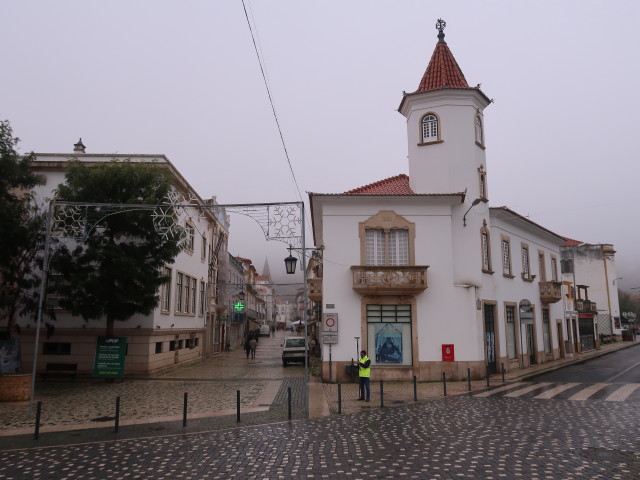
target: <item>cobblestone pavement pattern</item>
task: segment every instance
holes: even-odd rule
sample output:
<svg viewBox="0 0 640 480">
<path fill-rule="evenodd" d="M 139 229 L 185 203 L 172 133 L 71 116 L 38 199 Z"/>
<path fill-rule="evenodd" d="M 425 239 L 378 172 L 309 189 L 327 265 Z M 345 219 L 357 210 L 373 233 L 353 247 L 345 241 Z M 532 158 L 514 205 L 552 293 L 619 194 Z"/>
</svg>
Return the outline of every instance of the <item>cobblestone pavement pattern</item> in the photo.
<svg viewBox="0 0 640 480">
<path fill-rule="evenodd" d="M 399 479 L 484 479 L 571 480 L 578 479 L 637 480 L 640 476 L 639 433 L 640 411 L 633 402 L 608 402 L 536 401 L 515 398 L 459 396 L 428 400 L 395 408 L 372 408 L 360 413 L 208 432 L 7 451 L 0 453 L 0 480 L 29 478 L 90 480 L 95 479 L 170 479 L 197 480 L 220 479 Z"/>
<path fill-rule="evenodd" d="M 187 367 L 149 379 L 115 381 L 111 383 L 79 379 L 73 382 L 69 380 L 37 381 L 36 399 L 43 402 L 41 425 L 41 432 L 78 428 L 93 428 L 103 426 L 106 421 L 113 423 L 116 396 L 121 396 L 120 412 L 122 425 L 173 420 L 182 420 L 184 393 L 188 392 L 188 414 L 190 418 L 197 418 L 235 413 L 238 389 L 240 390 L 241 410 L 245 412 L 269 410 L 270 405 L 258 404 L 260 396 L 270 384 L 285 391 L 290 385 L 293 389 L 294 401 L 298 409 L 303 407 L 303 367 L 282 368 L 280 344 L 287 332 L 278 332 L 276 337 L 264 337 L 260 339 L 255 360 L 248 359 L 240 348 L 210 359 L 198 365 Z M 33 432 L 34 418 L 29 414 L 27 402 L 0 403 L 0 436 Z M 282 394 L 274 396 L 273 407 L 282 407 L 286 400 Z M 286 419 L 286 412 L 280 408 L 280 419 Z M 273 421 L 273 414 L 265 419 Z"/>
</svg>

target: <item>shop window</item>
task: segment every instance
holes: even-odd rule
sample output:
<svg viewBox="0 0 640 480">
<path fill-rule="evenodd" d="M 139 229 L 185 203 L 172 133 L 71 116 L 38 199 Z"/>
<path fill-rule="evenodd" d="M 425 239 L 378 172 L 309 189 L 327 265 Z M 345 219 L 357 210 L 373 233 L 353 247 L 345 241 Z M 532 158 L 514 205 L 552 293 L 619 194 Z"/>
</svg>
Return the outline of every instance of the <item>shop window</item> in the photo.
<svg viewBox="0 0 640 480">
<path fill-rule="evenodd" d="M 412 365 L 412 348 L 411 344 L 412 334 L 412 306 L 408 304 L 400 305 L 366 305 L 367 336 L 369 348 L 368 355 L 374 365 L 383 366 L 389 366 Z"/>
</svg>

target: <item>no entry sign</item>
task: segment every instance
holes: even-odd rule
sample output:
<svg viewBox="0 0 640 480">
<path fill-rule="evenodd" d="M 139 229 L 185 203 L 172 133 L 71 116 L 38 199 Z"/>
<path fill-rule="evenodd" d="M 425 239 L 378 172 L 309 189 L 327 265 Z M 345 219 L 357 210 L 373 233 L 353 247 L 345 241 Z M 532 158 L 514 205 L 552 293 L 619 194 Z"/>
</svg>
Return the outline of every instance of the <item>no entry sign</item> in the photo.
<svg viewBox="0 0 640 480">
<path fill-rule="evenodd" d="M 330 313 L 332 314 L 324 313 L 323 316 L 323 333 L 327 333 L 331 332 L 336 333 L 338 332 L 338 313 Z"/>
</svg>

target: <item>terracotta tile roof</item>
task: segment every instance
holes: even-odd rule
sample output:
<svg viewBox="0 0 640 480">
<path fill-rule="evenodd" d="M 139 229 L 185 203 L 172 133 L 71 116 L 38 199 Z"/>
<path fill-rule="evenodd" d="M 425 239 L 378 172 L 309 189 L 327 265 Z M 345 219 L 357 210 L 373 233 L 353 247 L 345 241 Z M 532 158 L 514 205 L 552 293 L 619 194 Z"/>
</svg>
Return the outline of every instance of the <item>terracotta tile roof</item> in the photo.
<svg viewBox="0 0 640 480">
<path fill-rule="evenodd" d="M 409 177 L 405 174 L 399 174 L 399 175 L 382 180 L 344 192 L 346 194 L 361 194 L 384 195 L 409 195 L 414 194 L 409 185 Z"/>
<path fill-rule="evenodd" d="M 463 74 L 452 53 L 444 40 L 437 43 L 427 68 L 415 93 L 420 92 L 424 92 L 445 87 L 454 88 L 470 88 Z"/>
<path fill-rule="evenodd" d="M 565 240 L 566 241 L 560 245 L 563 246 L 577 246 L 585 244 L 585 242 L 580 241 L 568 238 L 569 237 L 563 237 Z"/>
</svg>

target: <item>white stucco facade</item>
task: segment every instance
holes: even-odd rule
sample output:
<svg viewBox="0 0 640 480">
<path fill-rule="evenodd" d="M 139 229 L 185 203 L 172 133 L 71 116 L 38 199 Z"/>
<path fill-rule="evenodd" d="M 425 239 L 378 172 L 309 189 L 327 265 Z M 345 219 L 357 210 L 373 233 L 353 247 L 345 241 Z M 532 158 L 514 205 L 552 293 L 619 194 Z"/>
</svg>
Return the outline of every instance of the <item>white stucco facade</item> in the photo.
<svg viewBox="0 0 640 480">
<path fill-rule="evenodd" d="M 439 42 L 418 91 L 404 95 L 398 111 L 407 118 L 408 166 L 409 176 L 400 175 L 340 194 L 310 194 L 315 244 L 323 249 L 322 312 L 339 314 L 339 333 L 323 346 L 323 379 L 340 382 L 347 374 L 347 366 L 363 347 L 372 360 L 373 378 L 438 380 L 443 372 L 451 378 L 479 377 L 504 369 L 522 368 L 566 355 L 567 330 L 561 293 L 560 248 L 564 238 L 504 207 L 489 209 L 484 112 L 490 101 L 478 87 L 469 88 L 444 42 Z M 394 256 L 396 250 L 403 252 L 404 258 Z M 445 78 L 454 69 L 454 76 Z M 328 362 L 330 347 L 332 363 Z"/>
<path fill-rule="evenodd" d="M 126 374 L 146 374 L 197 361 L 218 350 L 216 340 L 217 335 L 216 300 L 210 293 L 216 291 L 209 286 L 217 282 L 217 262 L 214 258 L 215 246 L 222 242 L 225 247 L 220 249 L 226 256 L 226 244 L 229 225 L 218 220 L 225 214 L 203 209 L 178 209 L 178 222 L 193 229 L 193 247 L 185 247 L 171 264 L 165 265 L 165 273 L 172 278 L 159 291 L 160 303 L 150 315 L 136 314 L 125 322 L 115 321 L 115 336 L 127 337 Z M 78 373 L 88 373 L 92 371 L 97 336 L 106 334 L 106 319 L 94 319 L 86 321 L 57 306 L 56 298 L 48 295 L 46 302 L 55 314 L 55 320 L 43 319 L 40 353 L 38 359 L 38 371 L 44 371 L 50 363 L 76 364 Z M 166 170 L 175 191 L 195 204 L 205 204 L 164 155 L 110 155 L 74 153 L 70 154 L 37 154 L 31 168 L 41 177 L 42 183 L 33 190 L 39 202 L 47 206 L 58 185 L 65 182 L 65 163 L 70 160 L 77 160 L 90 166 L 115 160 L 156 164 Z M 32 315 L 18 318 L 24 363 L 29 364 L 33 360 L 35 321 Z M 55 348 L 46 348 L 46 344 L 57 344 L 62 353 L 45 354 Z"/>
</svg>

